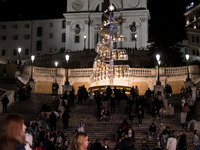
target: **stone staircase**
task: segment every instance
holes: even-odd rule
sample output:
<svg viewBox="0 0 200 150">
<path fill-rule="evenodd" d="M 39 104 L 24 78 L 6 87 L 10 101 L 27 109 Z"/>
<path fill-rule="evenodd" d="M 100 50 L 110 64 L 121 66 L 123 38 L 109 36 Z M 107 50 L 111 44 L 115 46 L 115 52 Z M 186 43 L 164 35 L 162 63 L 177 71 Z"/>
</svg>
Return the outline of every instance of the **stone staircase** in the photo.
<svg viewBox="0 0 200 150">
<path fill-rule="evenodd" d="M 121 105 L 117 105 L 116 108 L 115 113 L 111 115 L 111 122 L 98 121 L 96 114 L 96 109 L 95 102 L 88 100 L 81 105 L 77 105 L 77 100 L 75 100 L 75 106 L 70 108 L 71 110 L 70 115 L 71 117 L 69 121 L 69 126 L 65 135 L 69 137 L 70 141 L 75 131 L 79 124 L 80 120 L 83 120 L 85 124 L 85 129 L 90 141 L 93 141 L 97 139 L 102 140 L 105 138 L 109 139 L 110 150 L 114 149 L 116 142 L 114 142 L 114 135 L 124 118 L 127 118 L 127 116 L 124 112 L 126 106 L 126 102 L 122 101 Z M 174 116 L 166 116 L 166 118 L 158 120 L 147 114 L 146 114 L 140 127 L 138 127 L 138 122 L 136 117 L 134 117 L 134 124 L 132 127 L 135 132 L 135 137 L 136 139 L 135 146 L 137 150 L 141 150 L 141 141 L 144 137 L 146 140 L 146 142 L 150 149 L 151 150 L 158 141 L 154 139 L 147 139 L 147 132 L 150 125 L 153 121 L 159 128 L 160 123 L 164 123 L 165 126 L 169 126 L 171 130 L 175 130 L 178 137 L 179 131 L 183 129 L 182 125 L 176 120 Z M 32 99 L 27 101 L 19 102 L 15 102 L 9 106 L 8 110 L 8 114 L 13 113 L 17 113 L 22 115 L 28 128 L 30 121 L 37 117 L 43 103 L 44 103 L 50 106 L 54 99 L 50 94 L 32 94 Z M 188 150 L 192 150 L 193 148 L 192 143 L 193 131 L 184 133 L 187 135 L 187 140 Z M 59 119 L 57 123 L 57 131 L 63 131 L 62 119 Z M 5 115 L 6 114 L 0 114 L 0 126 Z M 108 110 L 110 110 L 110 102 L 108 102 Z"/>
</svg>

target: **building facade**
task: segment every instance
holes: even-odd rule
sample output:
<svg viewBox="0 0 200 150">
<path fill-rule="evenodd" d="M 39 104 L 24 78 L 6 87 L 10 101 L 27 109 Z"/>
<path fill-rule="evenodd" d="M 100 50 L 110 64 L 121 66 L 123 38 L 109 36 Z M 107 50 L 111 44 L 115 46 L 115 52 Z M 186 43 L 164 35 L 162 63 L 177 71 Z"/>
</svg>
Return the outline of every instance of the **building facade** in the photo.
<svg viewBox="0 0 200 150">
<path fill-rule="evenodd" d="M 186 26 L 185 24 L 186 30 L 186 32 L 188 40 L 188 48 L 184 48 L 186 49 L 182 52 L 184 52 L 189 54 L 192 61 L 197 60 L 199 60 L 200 62 L 200 39 L 199 41 L 200 37 L 200 4 L 198 3 L 192 3 L 186 7 L 187 11 L 184 13 L 186 21 Z"/>
<path fill-rule="evenodd" d="M 33 54 L 39 56 L 47 54 L 57 53 L 64 50 L 70 51 L 74 51 L 86 49 L 94 49 L 96 45 L 101 38 L 98 33 L 103 11 L 103 0 L 67 0 L 67 12 L 63 14 L 63 18 L 54 19 L 38 20 L 14 21 L 4 22 L 0 22 L 0 63 L 5 63 L 9 60 L 10 61 L 15 61 L 20 58 L 23 63 Z M 120 17 L 124 19 L 123 23 L 119 27 L 114 28 L 115 34 L 122 34 L 127 37 L 127 41 L 121 42 L 118 44 L 114 44 L 115 48 L 129 48 L 146 49 L 148 38 L 148 21 L 150 18 L 149 12 L 147 8 L 147 0 L 134 0 L 136 1 L 126 0 L 123 1 L 119 0 L 112 0 L 109 2 L 115 6 L 115 17 Z M 19 55 L 18 51 L 19 46 L 22 50 Z"/>
</svg>

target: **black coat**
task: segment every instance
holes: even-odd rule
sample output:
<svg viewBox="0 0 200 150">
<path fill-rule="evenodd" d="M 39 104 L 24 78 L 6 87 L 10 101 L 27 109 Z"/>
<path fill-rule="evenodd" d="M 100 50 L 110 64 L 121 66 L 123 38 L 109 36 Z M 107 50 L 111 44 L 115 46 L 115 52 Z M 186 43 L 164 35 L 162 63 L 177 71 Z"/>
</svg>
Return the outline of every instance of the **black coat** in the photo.
<svg viewBox="0 0 200 150">
<path fill-rule="evenodd" d="M 186 135 L 184 134 L 183 133 L 180 137 L 178 146 L 179 148 L 179 150 L 185 150 L 187 149 L 183 147 L 186 147 Z"/>
<path fill-rule="evenodd" d="M 70 117 L 71 116 L 67 113 L 63 113 L 62 116 L 62 121 L 64 122 L 68 122 L 68 121 Z"/>
<path fill-rule="evenodd" d="M 9 104 L 9 99 L 6 97 L 5 97 L 2 99 L 3 107 L 7 107 L 8 102 Z"/>
<path fill-rule="evenodd" d="M 49 116 L 49 120 L 50 124 L 56 124 L 57 119 L 55 113 L 53 111 Z"/>
</svg>

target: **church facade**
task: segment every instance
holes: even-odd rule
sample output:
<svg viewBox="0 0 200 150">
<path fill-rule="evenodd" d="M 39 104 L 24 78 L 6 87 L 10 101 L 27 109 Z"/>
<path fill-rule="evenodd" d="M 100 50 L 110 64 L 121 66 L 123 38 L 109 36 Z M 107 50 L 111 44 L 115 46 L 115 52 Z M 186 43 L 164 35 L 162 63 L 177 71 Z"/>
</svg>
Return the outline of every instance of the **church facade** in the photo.
<svg viewBox="0 0 200 150">
<path fill-rule="evenodd" d="M 6 63 L 8 60 L 13 62 L 20 58 L 23 63 L 32 56 L 30 55 L 41 56 L 46 54 L 50 54 L 57 53 L 62 50 L 73 51 L 79 51 L 85 49 L 94 49 L 96 45 L 101 38 L 98 33 L 99 29 L 99 25 L 101 24 L 103 11 L 103 0 L 67 0 L 67 11 L 63 14 L 63 18 L 52 19 L 36 20 L 11 21 L 5 22 L 0 22 L 0 63 Z M 123 18 L 123 22 L 121 25 L 114 27 L 114 33 L 119 34 L 126 35 L 127 41 L 116 43 L 113 48 L 135 48 L 145 50 L 147 46 L 148 36 L 148 20 L 150 19 L 150 15 L 147 6 L 147 0 L 110 0 L 110 3 L 114 5 L 115 9 L 114 16 L 118 18 Z M 21 54 L 18 53 L 18 48 L 21 48 Z"/>
<path fill-rule="evenodd" d="M 102 20 L 102 11 L 107 8 L 103 8 L 103 0 L 67 0 L 67 13 L 63 14 L 66 19 L 66 49 L 72 50 L 83 49 L 84 46 L 87 49 L 91 49 L 95 48 L 97 44 L 101 37 L 98 33 L 99 29 L 99 25 L 101 24 Z M 121 34 L 127 36 L 127 41 L 121 42 L 115 45 L 116 48 L 123 48 L 127 47 L 141 49 L 146 49 L 148 38 L 148 21 L 150 18 L 149 12 L 147 8 L 147 0 L 110 0 L 110 4 L 112 4 L 115 6 L 115 10 L 114 17 L 119 18 L 119 17 L 123 19 L 123 23 L 119 26 L 114 28 L 115 34 Z"/>
</svg>

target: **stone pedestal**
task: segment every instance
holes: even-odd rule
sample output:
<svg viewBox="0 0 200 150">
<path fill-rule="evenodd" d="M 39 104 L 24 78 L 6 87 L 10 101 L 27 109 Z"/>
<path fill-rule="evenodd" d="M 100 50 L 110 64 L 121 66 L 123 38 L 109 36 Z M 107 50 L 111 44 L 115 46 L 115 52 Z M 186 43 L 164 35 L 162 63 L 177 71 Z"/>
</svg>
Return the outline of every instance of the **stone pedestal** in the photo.
<svg viewBox="0 0 200 150">
<path fill-rule="evenodd" d="M 32 88 L 31 93 L 35 93 L 35 86 L 36 82 L 32 81 L 29 81 L 29 84 L 31 88 Z"/>
<path fill-rule="evenodd" d="M 160 91 L 163 98 L 164 90 L 164 86 L 162 85 L 154 85 L 154 97 L 156 95 L 158 91 Z"/>
<path fill-rule="evenodd" d="M 185 81 L 185 90 L 188 86 L 192 87 L 194 83 L 195 82 L 189 81 Z"/>
<path fill-rule="evenodd" d="M 199 133 L 200 131 L 200 122 L 199 121 L 195 121 L 195 122 L 191 124 L 191 129 L 192 131 L 197 130 L 198 130 Z"/>
<path fill-rule="evenodd" d="M 62 94 L 64 94 L 67 89 L 68 94 L 73 87 L 72 85 L 62 85 L 63 89 Z"/>
<path fill-rule="evenodd" d="M 181 124 L 185 124 L 186 123 L 186 119 L 187 113 L 181 112 L 177 114 L 176 115 L 177 120 L 181 122 Z"/>
<path fill-rule="evenodd" d="M 166 115 L 174 115 L 174 108 L 175 107 L 171 106 L 171 104 L 168 104 L 168 100 L 167 99 L 163 99 L 164 106 L 166 111 Z"/>
</svg>

